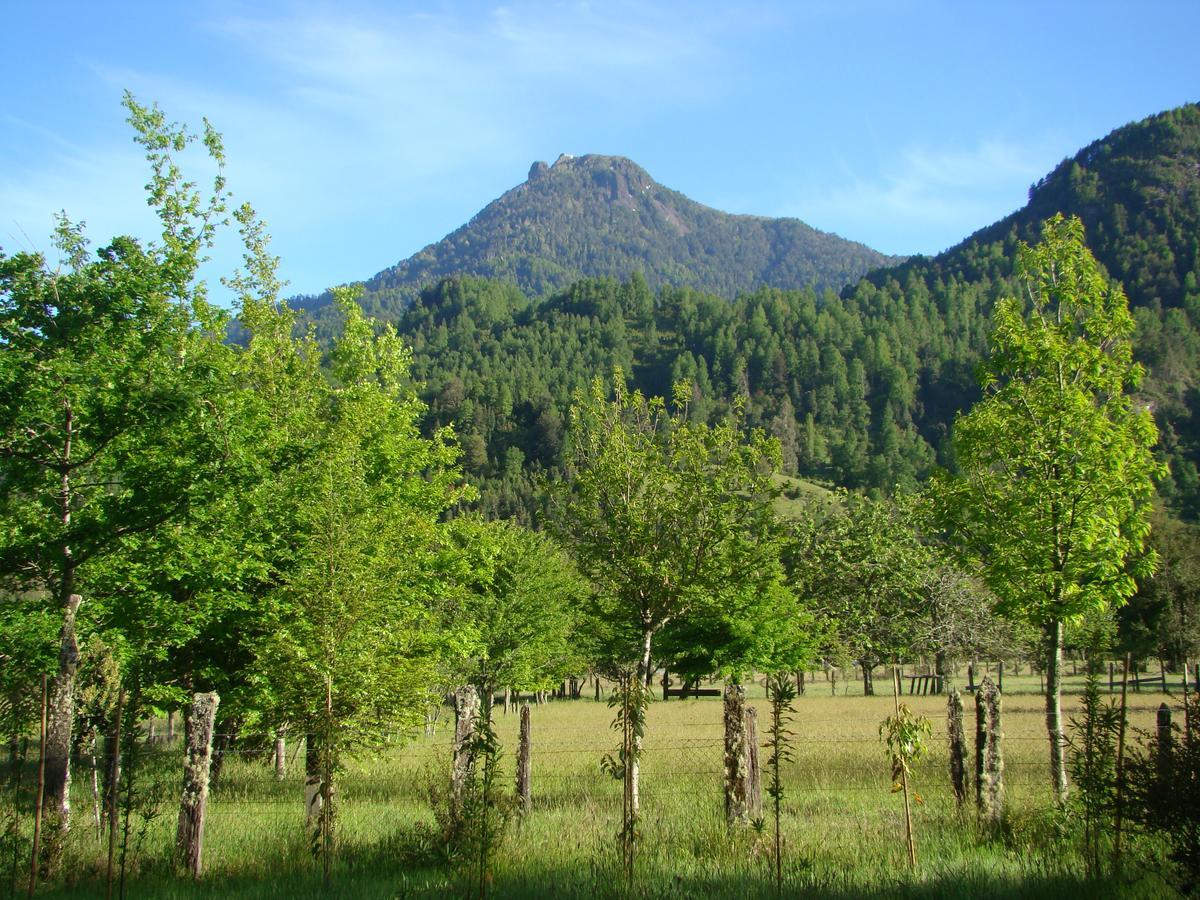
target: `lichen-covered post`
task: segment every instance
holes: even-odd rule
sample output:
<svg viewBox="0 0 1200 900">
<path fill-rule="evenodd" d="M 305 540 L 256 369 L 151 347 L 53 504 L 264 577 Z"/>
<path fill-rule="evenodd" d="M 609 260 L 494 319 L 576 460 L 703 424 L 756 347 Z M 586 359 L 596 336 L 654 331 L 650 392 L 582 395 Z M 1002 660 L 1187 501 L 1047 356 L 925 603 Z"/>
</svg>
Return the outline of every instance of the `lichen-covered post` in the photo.
<svg viewBox="0 0 1200 900">
<path fill-rule="evenodd" d="M 747 778 L 748 779 L 747 792 L 748 811 L 751 819 L 758 819 L 762 814 L 762 800 L 759 744 L 757 732 L 757 710 L 753 706 L 745 708 L 746 728 Z"/>
<path fill-rule="evenodd" d="M 746 738 L 745 692 L 741 685 L 726 684 L 724 696 L 724 787 L 726 820 L 729 826 L 747 823 L 749 819 Z"/>
<path fill-rule="evenodd" d="M 963 723 L 963 702 L 959 689 L 953 689 L 948 698 L 948 731 L 950 755 L 950 769 L 952 784 L 957 806 L 961 808 L 966 799 L 965 764 L 965 735 Z"/>
<path fill-rule="evenodd" d="M 517 796 L 521 815 L 528 815 L 532 806 L 531 791 L 531 710 L 527 701 L 521 708 L 520 715 L 519 741 L 516 778 Z"/>
<path fill-rule="evenodd" d="M 1003 771 L 1001 719 L 1001 694 L 989 675 L 982 680 L 976 697 L 976 797 L 979 813 L 983 821 L 989 824 L 998 824 L 1003 814 Z"/>
<path fill-rule="evenodd" d="M 464 790 L 467 779 L 474 762 L 472 740 L 475 728 L 475 722 L 479 712 L 479 696 L 474 686 L 468 685 L 461 688 L 456 692 L 455 703 L 457 713 L 453 751 L 453 758 L 451 792 L 452 805 L 456 815 L 461 811 Z"/>
<path fill-rule="evenodd" d="M 323 781 L 320 757 L 320 738 L 314 733 L 307 733 L 305 740 L 305 782 L 304 786 L 305 820 L 306 826 L 311 836 L 316 836 L 319 825 L 323 802 Z"/>
<path fill-rule="evenodd" d="M 195 694 L 190 712 L 182 797 L 177 830 L 177 851 L 181 864 L 195 878 L 199 878 L 202 871 L 202 848 L 205 814 L 208 795 L 214 724 L 219 701 L 218 694 L 214 693 Z"/>
</svg>

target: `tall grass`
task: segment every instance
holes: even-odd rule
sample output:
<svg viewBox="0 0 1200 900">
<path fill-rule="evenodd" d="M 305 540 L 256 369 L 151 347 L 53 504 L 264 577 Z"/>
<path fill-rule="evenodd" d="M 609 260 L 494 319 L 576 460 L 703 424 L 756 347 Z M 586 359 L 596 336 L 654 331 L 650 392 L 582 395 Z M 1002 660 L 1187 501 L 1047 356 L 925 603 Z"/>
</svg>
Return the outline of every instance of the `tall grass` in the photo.
<svg viewBox="0 0 1200 900">
<path fill-rule="evenodd" d="M 1166 889 L 1150 870 L 1131 867 L 1127 883 L 1087 883 L 1070 812 L 1054 811 L 1050 790 L 1047 741 L 1036 679 L 1024 681 L 1029 694 L 1011 693 L 1023 683 L 1007 677 L 1004 719 L 1008 820 L 998 835 L 977 829 L 971 807 L 958 811 L 950 783 L 943 697 L 907 697 L 915 712 L 928 716 L 935 726 L 929 752 L 914 769 L 926 802 L 914 812 L 922 839 L 921 865 L 908 871 L 901 810 L 889 795 L 892 770 L 877 733 L 879 720 L 892 711 L 893 697 L 827 696 L 819 679 L 795 703 L 793 758 L 782 767 L 783 893 L 833 897 L 1161 896 Z M 622 785 L 601 771 L 600 760 L 613 744 L 608 706 L 588 700 L 553 702 L 532 712 L 532 811 L 513 829 L 491 867 L 489 893 L 498 897 L 722 897 L 776 896 L 772 836 L 750 828 L 729 833 L 723 816 L 721 706 L 719 698 L 651 703 L 642 766 L 642 805 L 635 888 L 626 886 L 617 836 L 622 825 Z M 450 729 L 347 761 L 339 782 L 338 852 L 328 892 L 322 887 L 321 866 L 309 853 L 303 829 L 303 756 L 292 760 L 285 779 L 276 781 L 268 750 L 230 754 L 211 796 L 205 842 L 206 877 L 198 885 L 176 877 L 171 867 L 174 809 L 150 822 L 143 853 L 132 863 L 126 896 L 139 898 L 410 897 L 462 895 L 465 885 L 445 857 L 428 799 L 430 784 L 449 779 Z M 103 867 L 103 843 L 80 815 L 68 846 L 68 883 L 46 891 L 44 896 L 95 897 Z M 519 715 L 496 714 L 495 730 L 502 749 L 500 789 L 513 790 Z M 177 747 L 157 750 L 144 764 L 158 777 L 178 780 L 182 757 Z M 1131 725 L 1149 729 L 1162 694 L 1131 695 Z M 751 700 L 768 709 L 761 687 L 750 685 Z M 75 809 L 87 807 L 82 792 Z"/>
</svg>

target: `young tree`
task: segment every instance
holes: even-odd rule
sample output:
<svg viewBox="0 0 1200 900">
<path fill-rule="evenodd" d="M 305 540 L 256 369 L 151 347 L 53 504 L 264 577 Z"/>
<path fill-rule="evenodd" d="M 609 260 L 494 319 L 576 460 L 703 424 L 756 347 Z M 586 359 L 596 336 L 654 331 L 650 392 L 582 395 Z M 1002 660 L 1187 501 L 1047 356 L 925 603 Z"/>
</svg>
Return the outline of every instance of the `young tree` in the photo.
<svg viewBox="0 0 1200 900">
<path fill-rule="evenodd" d="M 1108 280 L 1085 244 L 1080 220 L 1058 216 L 1044 223 L 1041 243 L 1019 248 L 1017 271 L 1025 287 L 1025 298 L 1000 300 L 995 311 L 991 355 L 981 370 L 985 397 L 955 423 L 954 445 L 961 474 L 936 473 L 928 490 L 932 510 L 966 557 L 980 563 L 982 576 L 999 598 L 999 610 L 1042 629 L 1046 658 L 1046 713 L 1053 790 L 1061 800 L 1066 794 L 1061 706 L 1061 663 L 1064 621 L 1095 607 L 1121 604 L 1136 590 L 1135 576 L 1153 570 L 1154 555 L 1145 551 L 1154 478 L 1163 473 L 1150 452 L 1158 436 L 1149 410 L 1135 408 L 1127 392 L 1137 386 L 1143 370 L 1133 361 L 1131 339 L 1134 325 L 1122 287 Z"/>
<path fill-rule="evenodd" d="M 901 509 L 888 501 L 875 501 L 858 495 L 842 494 L 840 502 L 823 510 L 813 509 L 807 519 L 797 524 L 785 557 L 795 590 L 823 614 L 828 630 L 862 667 L 864 694 L 874 694 L 872 670 L 885 661 L 897 661 L 913 649 L 926 609 L 922 593 L 925 579 L 935 564 L 931 549 L 922 544 Z"/>
<path fill-rule="evenodd" d="M 309 735 L 309 751 L 321 751 L 322 839 L 330 840 L 332 781 L 339 754 L 381 741 L 387 732 L 416 727 L 432 697 L 438 668 L 449 652 L 445 644 L 454 638 L 437 597 L 444 595 L 445 542 L 440 516 L 466 492 L 456 466 L 457 448 L 447 430 L 424 439 L 418 426 L 424 410 L 408 377 L 409 353 L 389 326 L 377 334 L 347 291 L 334 291 L 346 325 L 331 354 L 333 380 L 318 406 L 317 447 L 277 486 L 289 506 L 292 550 L 279 571 L 272 595 L 271 632 L 263 648 L 261 676 L 269 682 L 275 723 L 288 723 Z"/>
<path fill-rule="evenodd" d="M 622 371 L 614 371 L 612 400 L 600 378 L 573 404 L 567 453 L 568 479 L 552 487 L 553 526 L 597 591 L 597 631 L 605 636 L 610 663 L 646 685 L 653 671 L 654 640 L 664 627 L 715 609 L 733 610 L 751 605 L 767 583 L 775 580 L 778 567 L 771 500 L 775 491 L 771 475 L 778 466 L 778 444 L 758 431 L 744 439 L 734 420 L 712 427 L 690 421 L 687 407 L 688 385 L 677 386 L 675 415 L 669 415 L 662 400 L 627 391 Z M 637 752 L 630 761 L 636 808 Z"/>
<path fill-rule="evenodd" d="M 56 848 L 69 824 L 69 759 L 74 708 L 74 681 L 79 659 L 76 625 L 87 567 L 115 551 L 129 537 L 154 531 L 181 514 L 196 488 L 223 464 L 218 421 L 208 400 L 221 391 L 223 321 L 206 303 L 196 271 L 226 208 L 220 137 L 206 124 L 203 143 L 218 169 L 207 197 L 183 176 L 177 158 L 196 137 L 125 95 L 129 119 L 152 167 L 148 201 L 162 221 L 161 242 L 144 245 L 122 236 L 90 258 L 81 227 L 60 218 L 56 241 L 66 260 L 66 271 L 51 269 L 40 253 L 0 257 L 0 544 L 0 568 L 17 574 L 25 589 L 39 591 L 58 613 L 60 651 L 51 689 L 46 748 L 47 848 Z"/>
<path fill-rule="evenodd" d="M 486 710 L 490 710 L 493 694 L 501 687 L 546 689 L 586 666 L 581 644 L 586 642 L 576 628 L 589 589 L 564 551 L 550 538 L 508 521 L 489 522 L 470 516 L 450 523 L 451 545 L 458 550 L 460 570 L 453 580 L 463 588 L 452 597 L 454 627 L 470 639 L 470 648 L 462 666 L 463 678 L 476 686 Z"/>
</svg>

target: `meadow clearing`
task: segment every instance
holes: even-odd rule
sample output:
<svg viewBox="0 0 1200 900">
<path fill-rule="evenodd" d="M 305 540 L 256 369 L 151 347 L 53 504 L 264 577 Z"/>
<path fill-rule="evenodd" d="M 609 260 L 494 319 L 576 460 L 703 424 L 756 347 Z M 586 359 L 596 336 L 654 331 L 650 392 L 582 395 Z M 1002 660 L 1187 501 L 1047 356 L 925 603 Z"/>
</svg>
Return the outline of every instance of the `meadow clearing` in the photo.
<svg viewBox="0 0 1200 900">
<path fill-rule="evenodd" d="M 861 682 L 840 683 L 835 697 L 819 672 L 794 704 L 794 761 L 785 766 L 783 816 L 785 894 L 823 897 L 1161 896 L 1168 889 L 1156 873 L 1156 848 L 1136 841 L 1122 882 L 1086 883 L 1069 816 L 1052 808 L 1042 705 L 1037 676 L 1006 676 L 1003 719 L 1007 820 L 999 834 L 978 828 L 972 805 L 957 810 L 949 780 L 945 696 L 903 696 L 934 727 L 928 754 L 917 766 L 914 788 L 925 801 L 914 809 L 919 864 L 914 872 L 907 869 L 901 798 L 890 793 L 890 772 L 877 729 L 894 704 L 887 678 L 877 679 L 877 697 L 863 697 Z M 497 897 L 591 896 L 714 897 L 775 896 L 771 865 L 771 825 L 728 830 L 723 813 L 721 701 L 717 698 L 657 701 L 650 706 L 643 764 L 641 833 L 634 885 L 628 885 L 619 863 L 620 783 L 601 772 L 600 758 L 618 744 L 607 705 L 589 698 L 536 705 L 532 713 L 533 812 L 523 820 L 512 819 L 495 860 L 488 892 Z M 157 745 L 136 782 L 162 810 L 143 829 L 126 878 L 125 897 L 167 898 L 218 897 L 252 898 L 461 896 L 470 892 L 462 867 L 439 852 L 429 786 L 444 784 L 449 766 L 452 712 L 444 709 L 441 727 L 405 743 L 347 760 L 339 782 L 338 851 L 328 887 L 307 846 L 303 828 L 303 757 L 290 750 L 287 774 L 278 781 L 267 751 L 231 751 L 210 799 L 205 841 L 205 878 L 196 884 L 175 877 L 169 861 L 177 811 L 179 748 Z M 85 772 L 78 769 L 74 789 L 79 818 L 71 839 L 67 883 L 44 894 L 55 897 L 102 897 L 106 846 L 89 825 L 90 797 Z M 496 711 L 496 730 L 504 749 L 501 767 L 506 794 L 511 792 L 519 716 Z M 1129 693 L 1132 731 L 1151 728 L 1160 702 L 1181 705 L 1176 694 Z M 1077 707 L 1083 677 L 1068 677 L 1063 709 L 1069 718 Z M 760 683 L 746 689 L 763 722 L 767 708 Z M 973 738 L 973 705 L 968 695 L 965 720 L 969 748 Z"/>
</svg>

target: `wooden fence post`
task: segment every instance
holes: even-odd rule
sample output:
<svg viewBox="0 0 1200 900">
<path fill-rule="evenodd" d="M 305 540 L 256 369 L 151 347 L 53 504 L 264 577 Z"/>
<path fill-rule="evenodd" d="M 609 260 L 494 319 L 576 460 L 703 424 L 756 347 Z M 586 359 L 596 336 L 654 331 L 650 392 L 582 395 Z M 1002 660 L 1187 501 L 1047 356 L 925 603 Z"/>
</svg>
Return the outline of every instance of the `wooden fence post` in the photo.
<svg viewBox="0 0 1200 900">
<path fill-rule="evenodd" d="M 985 676 L 976 695 L 976 800 L 980 815 L 986 823 L 994 825 L 1000 821 L 1003 811 L 1003 763 L 1001 741 L 1001 695 L 996 685 L 990 678 Z"/>
<path fill-rule="evenodd" d="M 1172 714 L 1170 708 L 1164 701 L 1157 710 L 1156 723 L 1156 756 L 1160 772 L 1166 771 L 1172 749 L 1172 742 L 1171 724 Z"/>
<path fill-rule="evenodd" d="M 748 823 L 748 788 L 746 738 L 745 692 L 741 685 L 731 683 L 726 685 L 724 692 L 724 791 L 726 820 L 729 826 Z"/>
<path fill-rule="evenodd" d="M 479 713 L 479 696 L 473 685 L 467 685 L 456 691 L 455 702 L 457 712 L 453 750 L 453 760 L 451 790 L 452 806 L 456 817 L 461 814 L 463 795 L 467 778 L 474 762 L 472 743 L 476 718 Z"/>
<path fill-rule="evenodd" d="M 218 693 L 194 694 L 190 716 L 183 789 L 177 831 L 177 849 L 180 862 L 194 878 L 199 878 L 202 871 L 202 850 L 205 813 L 209 787 L 209 778 L 215 717 L 219 702 Z"/>
<path fill-rule="evenodd" d="M 762 814 L 762 800 L 759 743 L 757 731 L 757 711 L 755 707 L 750 706 L 745 709 L 746 727 L 747 774 L 748 783 L 747 790 L 748 812 L 751 820 L 758 819 Z"/>
<path fill-rule="evenodd" d="M 949 739 L 951 780 L 957 806 L 961 809 L 966 799 L 965 764 L 965 736 L 963 722 L 963 703 L 960 691 L 956 688 L 951 691 L 948 700 L 948 735 Z"/>
<path fill-rule="evenodd" d="M 305 782 L 304 786 L 305 822 L 311 838 L 316 836 L 323 802 L 322 781 L 322 770 L 320 760 L 320 740 L 318 734 L 310 732 L 305 736 Z"/>
<path fill-rule="evenodd" d="M 531 710 L 528 702 L 522 705 L 520 713 L 519 744 L 517 762 L 516 784 L 519 807 L 522 815 L 528 815 L 532 808 L 531 790 Z"/>
</svg>

